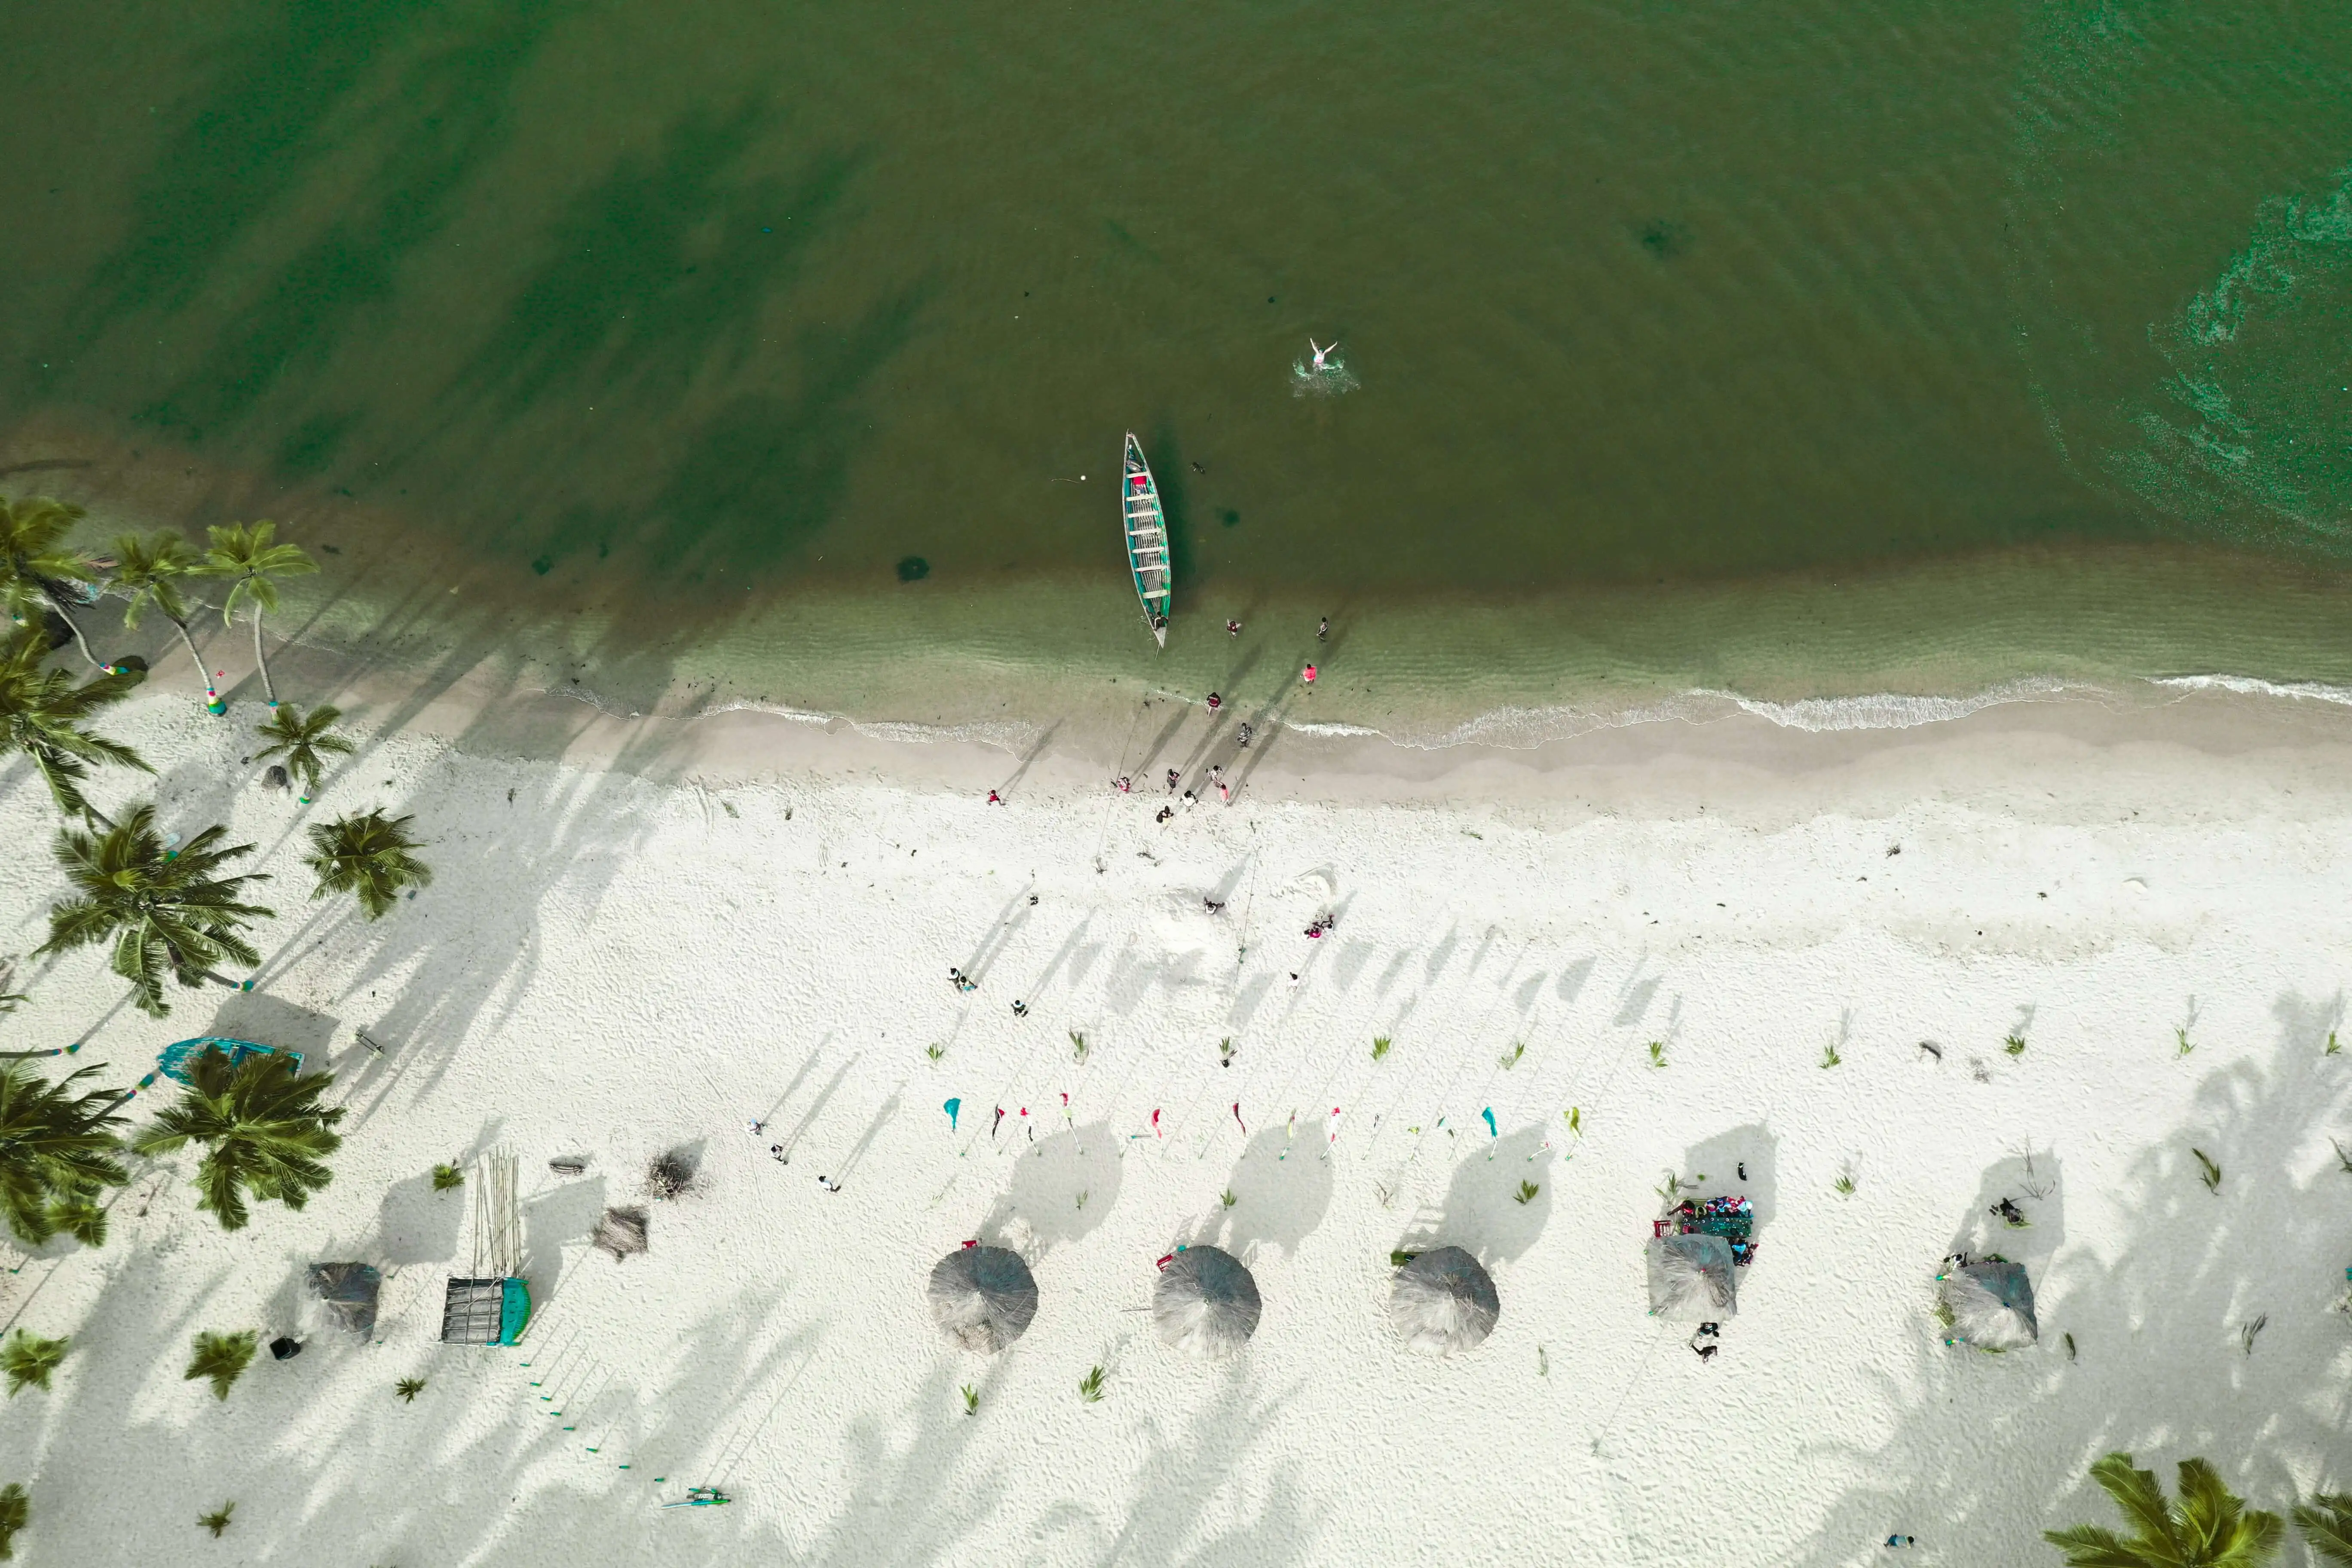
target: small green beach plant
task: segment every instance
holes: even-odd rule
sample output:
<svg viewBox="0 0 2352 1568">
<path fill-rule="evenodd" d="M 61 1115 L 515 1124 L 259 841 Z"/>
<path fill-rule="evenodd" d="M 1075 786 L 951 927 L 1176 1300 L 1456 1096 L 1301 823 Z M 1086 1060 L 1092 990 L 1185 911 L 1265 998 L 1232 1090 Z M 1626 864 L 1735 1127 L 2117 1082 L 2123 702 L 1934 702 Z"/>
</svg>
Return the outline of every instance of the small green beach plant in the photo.
<svg viewBox="0 0 2352 1568">
<path fill-rule="evenodd" d="M 1225 1189 L 1221 1195 L 1221 1204 L 1223 1207 L 1231 1208 L 1237 1203 L 1237 1195 L 1230 1189 Z"/>
<path fill-rule="evenodd" d="M 1521 1180 L 1514 1195 L 1514 1201 L 1522 1205 L 1528 1204 L 1539 1194 L 1540 1188 L 1538 1184 L 1528 1180 Z"/>
<path fill-rule="evenodd" d="M 1832 1191 L 1842 1197 L 1850 1197 L 1855 1191 L 1856 1184 L 1852 1174 L 1842 1174 L 1832 1183 Z"/>
<path fill-rule="evenodd" d="M 29 1500 L 21 1483 L 11 1482 L 0 1487 L 0 1561 L 13 1560 L 14 1537 L 26 1528 L 29 1521 Z"/>
<path fill-rule="evenodd" d="M 1841 1065 L 1843 1059 L 1835 1043 L 1825 1044 L 1822 1060 L 1818 1065 L 1823 1069 L 1829 1069 Z"/>
<path fill-rule="evenodd" d="M 1379 1036 L 1373 1037 L 1371 1044 L 1371 1059 L 1376 1062 L 1381 1061 L 1389 1052 L 1392 1045 L 1392 1038 L 1388 1036 Z"/>
<path fill-rule="evenodd" d="M 1077 1064 L 1082 1065 L 1087 1061 L 1089 1048 L 1086 1036 L 1082 1031 L 1071 1030 L 1067 1033 L 1073 1050 L 1073 1060 Z"/>
<path fill-rule="evenodd" d="M 249 1331 L 241 1332 L 200 1331 L 194 1336 L 192 1358 L 184 1373 L 184 1381 L 208 1379 L 217 1400 L 226 1401 L 232 1386 L 248 1367 L 256 1352 L 258 1331 Z"/>
<path fill-rule="evenodd" d="M 225 1502 L 218 1510 L 199 1516 L 196 1521 L 199 1527 L 208 1530 L 215 1539 L 218 1539 L 230 1525 L 236 1504 L 233 1500 Z"/>
<path fill-rule="evenodd" d="M 1563 1112 L 1563 1116 L 1572 1135 L 1581 1138 L 1580 1116 L 1580 1108 L 1572 1106 Z"/>
<path fill-rule="evenodd" d="M 1078 1391 L 1082 1401 L 1088 1404 L 1098 1403 L 1103 1399 L 1103 1387 L 1106 1374 L 1105 1370 L 1100 1364 L 1097 1364 L 1079 1381 Z"/>
<path fill-rule="evenodd" d="M 1665 1055 L 1665 1044 L 1659 1040 L 1654 1040 L 1647 1043 L 1646 1047 L 1649 1058 L 1649 1065 L 1654 1068 L 1664 1068 L 1668 1065 Z"/>
<path fill-rule="evenodd" d="M 10 1398 L 29 1385 L 49 1392 L 52 1375 L 64 1358 L 69 1344 L 69 1338 L 45 1338 L 19 1328 L 0 1351 L 0 1372 L 6 1375 Z"/>
<path fill-rule="evenodd" d="M 413 1403 L 417 1394 L 426 1387 L 427 1380 L 421 1377 L 404 1377 L 395 1381 L 394 1392 L 404 1403 Z"/>
<path fill-rule="evenodd" d="M 961 1386 L 960 1390 L 965 1414 L 969 1415 L 976 1415 L 980 1401 L 980 1394 L 975 1385 L 967 1384 Z"/>
<path fill-rule="evenodd" d="M 2221 1167 L 2202 1151 L 2192 1147 L 2191 1152 L 2200 1165 L 2200 1180 L 2210 1192 L 2218 1195 L 2222 1174 Z"/>
<path fill-rule="evenodd" d="M 432 1189 L 436 1192 L 445 1192 L 462 1187 L 466 1181 L 466 1174 L 462 1168 L 455 1164 L 444 1163 L 434 1165 L 431 1172 Z"/>
<path fill-rule="evenodd" d="M 1507 1070 L 1515 1067 L 1523 1057 L 1526 1049 L 1525 1042 L 1516 1042 L 1509 1051 L 1497 1058 L 1498 1066 L 1504 1069 Z"/>
<path fill-rule="evenodd" d="M 2021 1035 L 2012 1033 L 2005 1037 L 2003 1047 L 2005 1054 L 2012 1058 L 2021 1057 L 2026 1048 L 2026 1042 Z"/>
<path fill-rule="evenodd" d="M 2067 1568 L 2260 1568 L 2273 1560 L 2284 1542 L 2284 1523 L 2276 1514 L 2247 1510 L 2204 1458 L 2189 1458 L 2179 1463 L 2179 1500 L 2167 1500 L 2154 1472 L 2136 1469 L 2130 1453 L 2111 1453 L 2093 1464 L 2090 1476 L 2114 1500 L 2133 1530 L 2127 1537 L 2101 1527 L 2084 1525 L 2044 1532 L 2044 1539 L 2062 1552 Z"/>
<path fill-rule="evenodd" d="M 2189 1038 L 2189 1031 L 2186 1024 L 2174 1026 L 2177 1047 L 2176 1056 L 2184 1058 L 2191 1053 L 2195 1047 Z"/>
<path fill-rule="evenodd" d="M 946 1046 L 941 1043 L 934 1043 L 925 1047 L 925 1054 L 928 1059 L 935 1065 L 941 1060 L 946 1053 Z"/>
<path fill-rule="evenodd" d="M 2339 1053 L 2341 1049 L 2336 1032 L 2332 1029 L 2327 1036 L 2323 1054 L 2325 1056 L 2332 1056 Z"/>
</svg>

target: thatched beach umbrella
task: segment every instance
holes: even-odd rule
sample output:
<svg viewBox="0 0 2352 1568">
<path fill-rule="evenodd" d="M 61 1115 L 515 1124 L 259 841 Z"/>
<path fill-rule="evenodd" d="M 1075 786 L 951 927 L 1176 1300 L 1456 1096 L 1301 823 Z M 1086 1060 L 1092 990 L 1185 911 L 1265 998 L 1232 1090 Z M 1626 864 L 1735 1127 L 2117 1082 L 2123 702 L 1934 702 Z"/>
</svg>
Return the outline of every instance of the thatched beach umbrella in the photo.
<svg viewBox="0 0 2352 1568">
<path fill-rule="evenodd" d="M 2022 1265 L 1994 1258 L 1963 1265 L 1939 1275 L 1939 1300 L 1949 1332 L 1947 1342 L 1965 1342 L 1988 1351 L 2001 1352 L 2024 1348 L 2039 1341 L 2031 1282 Z"/>
<path fill-rule="evenodd" d="M 968 1245 L 941 1258 L 931 1272 L 927 1291 L 933 1317 L 947 1335 L 963 1348 L 982 1354 L 995 1354 L 1021 1336 L 1035 1315 L 1039 1299 L 1034 1276 L 1019 1255 L 1004 1247 Z"/>
<path fill-rule="evenodd" d="M 1446 1247 L 1415 1256 L 1397 1273 L 1391 1301 L 1391 1321 L 1409 1349 L 1426 1354 L 1446 1354 L 1475 1348 L 1492 1332 L 1499 1314 L 1499 1300 L 1490 1276 L 1471 1254 L 1458 1247 Z"/>
<path fill-rule="evenodd" d="M 1210 1359 L 1223 1358 L 1241 1349 L 1259 1324 L 1262 1300 L 1250 1270 L 1231 1254 L 1214 1246 L 1193 1245 L 1180 1250 L 1162 1267 L 1153 1292 L 1152 1310 L 1159 1335 L 1166 1344 Z"/>
<path fill-rule="evenodd" d="M 1647 1276 L 1651 1314 L 1661 1318 L 1714 1320 L 1735 1316 L 1737 1289 L 1734 1259 L 1728 1240 L 1721 1236 L 1694 1233 L 1653 1237 L 1647 1243 Z"/>
</svg>

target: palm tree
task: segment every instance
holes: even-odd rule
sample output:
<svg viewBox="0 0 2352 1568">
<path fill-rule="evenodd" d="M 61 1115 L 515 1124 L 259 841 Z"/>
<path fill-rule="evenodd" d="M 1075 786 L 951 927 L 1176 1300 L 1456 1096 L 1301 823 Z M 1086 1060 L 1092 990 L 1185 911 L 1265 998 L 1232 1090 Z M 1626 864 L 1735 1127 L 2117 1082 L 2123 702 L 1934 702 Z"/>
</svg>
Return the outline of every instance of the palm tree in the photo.
<svg viewBox="0 0 2352 1568">
<path fill-rule="evenodd" d="M 2044 1532 L 2045 1540 L 2063 1552 L 2068 1568 L 2261 1568 L 2274 1557 L 2284 1540 L 2284 1523 L 2275 1513 L 2247 1510 L 2204 1458 L 2185 1459 L 2179 1464 L 2179 1502 L 2168 1502 L 2154 1472 L 2134 1468 L 2132 1455 L 2119 1452 L 2105 1456 L 2091 1466 L 2090 1475 L 2115 1501 L 2135 1530 L 2129 1537 L 2090 1525 Z"/>
<path fill-rule="evenodd" d="M 433 872 L 409 852 L 422 846 L 407 834 L 413 816 L 387 818 L 379 808 L 311 826 L 309 835 L 312 848 L 305 862 L 320 879 L 313 899 L 346 892 L 355 894 L 368 921 L 375 920 L 389 910 L 403 889 L 429 886 Z"/>
<path fill-rule="evenodd" d="M 13 1559 L 13 1538 L 26 1527 L 29 1520 L 28 1496 L 20 1483 L 10 1482 L 0 1488 L 0 1561 Z"/>
<path fill-rule="evenodd" d="M 49 1339 L 20 1328 L 0 1351 L 0 1373 L 5 1373 L 8 1383 L 8 1397 L 13 1398 L 28 1385 L 48 1392 L 51 1387 L 51 1377 L 69 1348 L 69 1338 Z"/>
<path fill-rule="evenodd" d="M 131 1144 L 136 1152 L 148 1155 L 169 1153 L 194 1142 L 207 1150 L 195 1178 L 200 1208 L 215 1214 L 225 1231 L 244 1228 L 249 1218 L 247 1198 L 278 1201 L 299 1212 L 311 1193 L 330 1184 L 332 1174 L 321 1162 L 339 1149 L 342 1139 L 332 1130 L 347 1113 L 343 1107 L 321 1108 L 317 1100 L 333 1082 L 332 1073 L 299 1077 L 284 1056 L 255 1054 L 232 1067 L 228 1054 L 210 1046 L 191 1060 L 187 1088 Z"/>
<path fill-rule="evenodd" d="M 119 536 L 113 545 L 116 564 L 110 582 L 116 590 L 124 594 L 127 601 L 122 617 L 125 629 L 135 629 L 151 604 L 173 622 L 205 687 L 208 710 L 216 716 L 226 714 L 226 706 L 215 687 L 211 672 L 193 640 L 188 612 L 191 606 L 179 592 L 176 580 L 194 574 L 201 560 L 178 532 L 165 529 L 148 540 L 131 534 Z"/>
<path fill-rule="evenodd" d="M 210 546 L 195 569 L 196 574 L 234 579 L 223 606 L 224 625 L 233 626 L 235 614 L 241 602 L 250 603 L 256 660 L 269 707 L 278 705 L 262 647 L 262 620 L 264 613 L 278 607 L 277 578 L 314 573 L 317 567 L 297 545 L 273 543 L 276 523 L 266 520 L 248 524 L 235 523 L 209 528 Z"/>
<path fill-rule="evenodd" d="M 16 1239 L 27 1246 L 40 1245 L 62 1230 L 95 1247 L 104 1239 L 104 1212 L 93 1200 L 105 1187 L 123 1184 L 130 1176 L 116 1156 L 122 1145 L 116 1131 L 127 1120 L 117 1112 L 121 1091 L 94 1089 L 77 1093 L 73 1086 L 100 1069 L 87 1067 L 59 1080 L 49 1080 L 26 1062 L 0 1065 L 0 1205 Z"/>
<path fill-rule="evenodd" d="M 2304 1535 L 2308 1547 L 2320 1560 L 2347 1568 L 2352 1568 L 2352 1494 L 2315 1494 L 2312 1503 L 2295 1506 L 2292 1513 L 2294 1522 Z"/>
<path fill-rule="evenodd" d="M 165 970 L 184 987 L 208 980 L 234 985 L 213 968 L 225 961 L 257 965 L 260 957 L 239 932 L 251 919 L 274 917 L 274 910 L 236 901 L 244 883 L 268 879 L 262 874 L 215 875 L 227 862 L 252 852 L 252 845 L 218 846 L 226 829 L 211 826 L 175 851 L 168 850 L 154 827 L 154 807 L 142 804 L 123 822 L 100 837 L 61 829 L 56 851 L 79 896 L 51 907 L 49 938 L 37 952 L 61 951 L 113 940 L 112 968 L 133 985 L 135 1005 L 155 1017 L 169 1014 L 161 989 Z"/>
<path fill-rule="evenodd" d="M 320 753 L 349 755 L 355 749 L 348 740 L 331 732 L 331 727 L 342 715 L 333 705 L 320 705 L 306 717 L 290 703 L 272 714 L 260 729 L 260 734 L 273 742 L 256 754 L 256 761 L 283 754 L 288 771 L 301 783 L 300 804 L 310 804 L 310 792 L 316 789 L 322 773 Z"/>
<path fill-rule="evenodd" d="M 67 605 L 81 605 L 97 581 L 97 563 L 83 552 L 66 547 L 64 538 L 84 514 L 82 509 L 45 498 L 28 498 L 14 502 L 0 497 L 0 597 L 13 619 L 38 624 L 41 610 L 54 611 L 68 626 L 86 660 L 95 668 L 110 672 L 110 668 L 96 659 Z"/>
<path fill-rule="evenodd" d="M 231 1387 L 253 1360 L 257 1342 L 257 1331 L 249 1331 L 242 1332 L 199 1331 L 194 1338 L 191 1361 L 184 1374 L 184 1380 L 209 1379 L 217 1399 L 226 1401 Z"/>
<path fill-rule="evenodd" d="M 42 775 L 60 813 L 105 820 L 87 801 L 79 790 L 92 763 L 111 763 L 153 772 L 131 748 L 89 732 L 83 727 L 98 711 L 124 699 L 144 678 L 138 671 L 101 674 L 77 686 L 64 670 L 41 668 L 48 654 L 46 635 L 35 625 L 16 628 L 0 646 L 0 748 L 24 752 Z"/>
</svg>

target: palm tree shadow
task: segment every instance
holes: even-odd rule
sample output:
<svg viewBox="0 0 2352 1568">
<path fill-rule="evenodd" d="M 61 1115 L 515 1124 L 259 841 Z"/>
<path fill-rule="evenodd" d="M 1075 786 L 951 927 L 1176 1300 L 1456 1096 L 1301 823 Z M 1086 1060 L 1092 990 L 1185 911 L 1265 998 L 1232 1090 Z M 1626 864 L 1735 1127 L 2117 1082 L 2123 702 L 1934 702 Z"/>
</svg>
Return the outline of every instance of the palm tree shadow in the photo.
<svg viewBox="0 0 2352 1568">
<path fill-rule="evenodd" d="M 2318 1478 L 2340 1484 L 2340 1434 L 2352 1405 L 2340 1378 L 2314 1379 L 2315 1367 L 2344 1364 L 2343 1331 L 2325 1307 L 2342 1285 L 2352 1190 L 2326 1138 L 2352 1095 L 2312 1044 L 2305 1011 L 2281 999 L 2282 1039 L 2266 1061 L 2244 1059 L 2210 1072 L 2199 1086 L 2191 1121 L 2135 1158 L 2124 1177 L 2124 1231 L 2098 1252 L 2063 1247 L 2053 1155 L 2037 1153 L 2030 1174 L 2021 1157 L 1995 1165 L 1980 1192 L 2017 1196 L 2033 1228 L 2011 1232 L 1997 1219 L 1984 1239 L 2009 1257 L 2041 1252 L 2036 1232 L 2048 1223 L 2060 1233 L 2033 1277 L 2041 1342 L 2028 1350 L 1993 1356 L 1944 1346 L 1927 1312 L 1936 1259 L 1919 1258 L 1919 1325 L 1900 1374 L 1878 1373 L 1865 1403 L 1893 1411 L 1892 1435 L 1879 1445 L 1831 1441 L 1821 1461 L 1864 1478 L 1832 1501 L 1797 1562 L 1824 1567 L 1851 1561 L 1854 1542 L 1914 1531 L 1951 1562 L 2029 1562 L 2047 1555 L 2041 1531 L 2082 1521 L 2110 1522 L 2111 1507 L 2086 1478 L 2087 1464 L 2105 1451 L 2131 1451 L 2145 1468 L 2203 1454 L 2255 1505 L 2281 1512 Z M 2190 1147 L 2210 1155 L 2222 1171 L 2219 1194 L 2207 1190 Z M 2269 1322 L 2249 1351 L 2243 1327 L 2260 1316 Z M 1955 1463 L 1969 1455 L 2000 1455 L 1999 1462 Z M 1977 1234 L 1981 1214 L 1969 1214 L 1961 1234 Z M 2029 1181 L 2049 1189 L 2040 1201 L 2023 1192 Z M 2258 1430 L 2263 1440 L 2250 1453 L 2244 1436 Z"/>
</svg>

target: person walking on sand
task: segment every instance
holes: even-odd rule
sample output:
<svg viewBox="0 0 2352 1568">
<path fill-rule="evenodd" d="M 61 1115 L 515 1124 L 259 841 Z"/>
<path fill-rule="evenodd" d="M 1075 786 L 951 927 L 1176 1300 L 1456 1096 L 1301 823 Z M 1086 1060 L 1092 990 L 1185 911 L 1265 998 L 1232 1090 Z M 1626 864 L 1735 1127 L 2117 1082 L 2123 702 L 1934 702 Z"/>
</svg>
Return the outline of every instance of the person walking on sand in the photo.
<svg viewBox="0 0 2352 1568">
<path fill-rule="evenodd" d="M 987 804 L 997 805 L 1002 805 L 1005 804 L 998 791 L 992 788 L 988 791 Z"/>
<path fill-rule="evenodd" d="M 1178 770 L 1174 768 L 1171 768 L 1166 771 L 1166 785 L 1168 790 L 1172 793 L 1177 789 L 1181 781 L 1181 775 Z"/>
<path fill-rule="evenodd" d="M 1218 692 L 1213 691 L 1207 696 L 1206 706 L 1209 711 L 1213 712 L 1217 711 L 1222 706 L 1222 698 Z"/>
<path fill-rule="evenodd" d="M 1245 749 L 1249 746 L 1254 737 L 1254 727 L 1246 722 L 1237 725 L 1236 741 L 1238 747 Z"/>
</svg>

